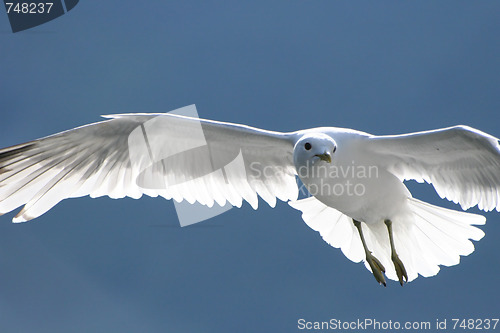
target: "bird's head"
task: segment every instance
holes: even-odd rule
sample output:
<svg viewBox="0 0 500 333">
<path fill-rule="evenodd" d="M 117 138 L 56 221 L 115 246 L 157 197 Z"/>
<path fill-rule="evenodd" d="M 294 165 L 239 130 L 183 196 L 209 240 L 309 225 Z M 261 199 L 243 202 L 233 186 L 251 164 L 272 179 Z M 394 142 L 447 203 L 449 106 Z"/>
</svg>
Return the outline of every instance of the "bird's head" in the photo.
<svg viewBox="0 0 500 333">
<path fill-rule="evenodd" d="M 330 136 L 323 133 L 312 133 L 305 135 L 296 142 L 293 155 L 295 167 L 306 166 L 311 166 L 320 163 L 331 163 L 333 155 L 337 148 L 336 142 Z"/>
</svg>

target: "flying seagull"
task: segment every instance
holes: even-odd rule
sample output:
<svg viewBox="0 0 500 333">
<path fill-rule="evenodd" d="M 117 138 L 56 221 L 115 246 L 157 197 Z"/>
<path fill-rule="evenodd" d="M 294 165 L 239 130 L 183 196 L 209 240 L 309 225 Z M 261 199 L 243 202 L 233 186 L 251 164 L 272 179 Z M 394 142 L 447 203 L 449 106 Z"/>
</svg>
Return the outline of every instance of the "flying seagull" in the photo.
<svg viewBox="0 0 500 333">
<path fill-rule="evenodd" d="M 466 125 L 400 135 L 377 136 L 351 129 L 324 127 L 285 133 L 264 130 L 237 124 L 207 120 L 170 113 L 156 114 L 123 114 L 104 116 L 105 120 L 0 150 L 0 215 L 24 205 L 12 222 L 24 222 L 40 216 L 64 199 L 89 195 L 93 197 L 106 196 L 113 198 L 151 196 L 211 206 L 229 204 L 240 207 L 245 200 L 256 210 L 259 196 L 274 208 L 277 199 L 289 202 L 290 206 L 302 212 L 302 219 L 333 247 L 340 248 L 347 258 L 355 262 L 363 262 L 379 283 L 386 286 L 386 277 L 403 284 L 421 276 L 428 277 L 437 274 L 441 265 L 448 266 L 459 264 L 460 258 L 475 251 L 471 240 L 479 241 L 485 233 L 473 225 L 485 224 L 484 216 L 437 207 L 414 198 L 403 182 L 411 179 L 432 184 L 440 196 L 459 204 L 465 210 L 476 205 L 483 211 L 500 210 L 500 152 L 498 139 Z M 298 200 L 297 176 L 310 194 L 308 198 Z"/>
</svg>

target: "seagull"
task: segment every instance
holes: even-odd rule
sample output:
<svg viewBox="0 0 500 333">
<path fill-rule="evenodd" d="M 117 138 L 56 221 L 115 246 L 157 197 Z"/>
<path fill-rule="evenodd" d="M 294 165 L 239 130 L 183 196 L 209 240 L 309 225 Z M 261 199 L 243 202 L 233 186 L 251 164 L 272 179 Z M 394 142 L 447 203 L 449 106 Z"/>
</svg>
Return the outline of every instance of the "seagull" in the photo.
<svg viewBox="0 0 500 333">
<path fill-rule="evenodd" d="M 332 246 L 338 248 L 353 262 L 363 262 L 379 284 L 386 286 L 386 277 L 402 285 L 420 276 L 427 277 L 436 275 L 442 266 L 452 266 L 474 251 L 472 240 L 479 241 L 485 233 L 475 226 L 485 224 L 484 216 L 435 206 L 412 197 L 404 182 L 410 180 L 432 184 L 439 196 L 459 204 L 464 211 L 475 206 L 484 211 L 500 210 L 500 152 L 498 139 L 471 127 L 459 126 L 407 134 L 378 136 L 351 129 L 332 127 L 315 128 L 286 133 L 264 130 L 244 125 L 202 119 L 184 115 L 182 111 L 193 110 L 193 105 L 168 113 L 136 113 L 103 116 L 105 120 L 0 150 L 0 215 L 24 205 L 12 222 L 24 222 L 40 216 L 65 198 L 107 196 L 114 198 L 150 196 L 202 204 L 208 207 L 230 205 L 241 207 L 244 200 L 257 210 L 259 197 L 273 208 L 279 198 L 302 213 L 302 220 Z M 299 185 L 307 189 L 308 197 L 299 199 Z"/>
</svg>

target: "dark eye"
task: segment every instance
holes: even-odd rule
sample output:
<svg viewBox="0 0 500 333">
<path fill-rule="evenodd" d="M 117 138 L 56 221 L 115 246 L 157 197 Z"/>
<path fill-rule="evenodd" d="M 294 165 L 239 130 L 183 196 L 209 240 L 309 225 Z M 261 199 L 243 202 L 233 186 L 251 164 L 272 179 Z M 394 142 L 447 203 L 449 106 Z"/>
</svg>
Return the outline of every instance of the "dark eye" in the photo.
<svg viewBox="0 0 500 333">
<path fill-rule="evenodd" d="M 337 148 L 335 145 L 332 151 L 332 153 L 335 153 L 337 149 Z"/>
<path fill-rule="evenodd" d="M 312 147 L 312 145 L 308 142 L 306 142 L 304 146 L 304 147 L 306 150 L 310 150 Z"/>
</svg>

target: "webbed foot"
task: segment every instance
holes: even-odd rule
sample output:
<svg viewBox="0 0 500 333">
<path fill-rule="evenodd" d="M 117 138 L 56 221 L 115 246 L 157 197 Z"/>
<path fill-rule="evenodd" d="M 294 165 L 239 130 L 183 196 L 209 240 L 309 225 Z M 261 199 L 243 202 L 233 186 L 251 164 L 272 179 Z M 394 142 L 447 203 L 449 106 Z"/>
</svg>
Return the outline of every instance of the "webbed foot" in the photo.
<svg viewBox="0 0 500 333">
<path fill-rule="evenodd" d="M 396 253 L 393 253 L 391 257 L 392 261 L 393 261 L 396 272 L 401 286 L 403 286 L 403 284 L 408 282 L 408 278 L 406 270 L 404 265 Z M 403 280 L 404 277 L 404 282 Z"/>
<path fill-rule="evenodd" d="M 386 283 L 385 278 L 383 273 L 385 273 L 385 267 L 381 264 L 379 260 L 369 252 L 367 252 L 366 255 L 366 260 L 368 263 L 371 269 L 374 276 L 378 283 L 384 285 L 384 287 L 386 287 Z"/>
</svg>

